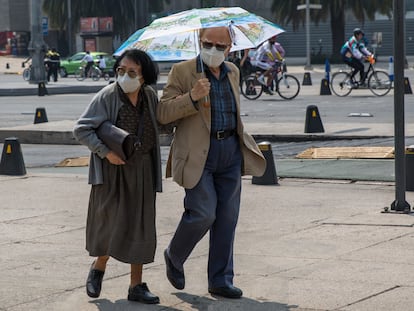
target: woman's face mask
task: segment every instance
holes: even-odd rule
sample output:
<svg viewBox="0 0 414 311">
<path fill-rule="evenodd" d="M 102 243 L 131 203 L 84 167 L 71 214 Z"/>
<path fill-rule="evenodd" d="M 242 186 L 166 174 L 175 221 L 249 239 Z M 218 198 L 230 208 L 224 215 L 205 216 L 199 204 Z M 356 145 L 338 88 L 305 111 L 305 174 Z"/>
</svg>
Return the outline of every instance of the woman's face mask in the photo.
<svg viewBox="0 0 414 311">
<path fill-rule="evenodd" d="M 123 75 L 119 75 L 118 73 L 117 80 L 117 81 L 124 93 L 131 93 L 136 91 L 141 86 L 140 79 L 142 77 L 138 76 L 134 77 L 136 78 L 131 78 L 128 73 L 124 73 Z"/>
<path fill-rule="evenodd" d="M 224 62 L 225 58 L 225 56 L 224 51 L 217 50 L 215 46 L 211 47 L 213 48 L 208 49 L 203 47 L 201 50 L 201 57 L 204 63 L 208 66 L 214 68 L 218 67 Z"/>
</svg>

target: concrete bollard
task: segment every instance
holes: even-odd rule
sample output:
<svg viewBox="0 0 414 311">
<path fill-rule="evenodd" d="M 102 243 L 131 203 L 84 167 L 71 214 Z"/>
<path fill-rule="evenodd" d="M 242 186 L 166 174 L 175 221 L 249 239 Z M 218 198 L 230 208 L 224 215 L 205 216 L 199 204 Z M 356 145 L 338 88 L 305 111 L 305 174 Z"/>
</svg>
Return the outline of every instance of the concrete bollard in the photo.
<svg viewBox="0 0 414 311">
<path fill-rule="evenodd" d="M 34 124 L 48 122 L 48 118 L 47 117 L 45 108 L 36 108 L 35 116 L 34 120 Z"/>
<path fill-rule="evenodd" d="M 307 108 L 306 112 L 305 129 L 305 133 L 322 133 L 324 132 L 324 128 L 319 114 L 318 107 L 314 105 L 309 105 Z"/>
<path fill-rule="evenodd" d="M 311 77 L 310 72 L 305 72 L 304 75 L 302 85 L 312 85 Z"/>
<path fill-rule="evenodd" d="M 253 176 L 252 180 L 252 184 L 265 185 L 279 185 L 275 167 L 273 155 L 271 147 L 271 144 L 268 142 L 262 142 L 258 144 L 258 146 L 266 160 L 266 168 L 265 173 L 261 176 L 259 177 Z"/>
<path fill-rule="evenodd" d="M 320 95 L 330 95 L 332 94 L 330 88 L 329 84 L 329 80 L 325 79 L 323 79 L 321 80 Z"/>
<path fill-rule="evenodd" d="M 48 92 L 46 86 L 44 82 L 42 82 L 38 84 L 38 96 L 41 96 L 48 95 Z"/>
<path fill-rule="evenodd" d="M 414 191 L 414 174 L 412 173 L 414 170 L 414 146 L 408 146 L 405 151 L 405 155 L 406 175 L 406 191 Z"/>
<path fill-rule="evenodd" d="M 17 138 L 13 137 L 5 139 L 0 165 L 0 175 L 5 175 L 20 176 L 26 174 L 26 170 L 24 162 L 20 144 Z"/>
</svg>

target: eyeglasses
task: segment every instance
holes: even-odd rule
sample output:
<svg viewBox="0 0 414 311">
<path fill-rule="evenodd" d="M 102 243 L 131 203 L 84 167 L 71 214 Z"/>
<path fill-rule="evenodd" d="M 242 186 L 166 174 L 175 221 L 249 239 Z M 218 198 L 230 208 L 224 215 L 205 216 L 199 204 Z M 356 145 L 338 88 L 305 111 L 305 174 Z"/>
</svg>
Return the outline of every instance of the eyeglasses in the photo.
<svg viewBox="0 0 414 311">
<path fill-rule="evenodd" d="M 128 71 L 127 71 L 123 68 L 122 67 L 118 67 L 116 70 L 117 74 L 121 76 L 124 76 L 126 72 L 131 79 L 132 79 L 136 78 L 139 74 L 136 72 L 132 70 Z"/>
<path fill-rule="evenodd" d="M 218 51 L 225 51 L 229 46 L 230 45 L 220 44 L 214 44 L 210 42 L 201 41 L 202 47 L 206 49 L 211 49 L 214 45 Z"/>
</svg>

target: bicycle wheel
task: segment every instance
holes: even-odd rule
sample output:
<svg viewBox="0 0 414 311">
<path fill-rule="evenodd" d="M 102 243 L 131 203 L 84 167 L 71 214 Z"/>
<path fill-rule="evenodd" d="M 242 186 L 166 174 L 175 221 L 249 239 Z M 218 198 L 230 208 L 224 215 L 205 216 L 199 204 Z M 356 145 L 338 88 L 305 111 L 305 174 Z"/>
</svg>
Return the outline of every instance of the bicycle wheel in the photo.
<svg viewBox="0 0 414 311">
<path fill-rule="evenodd" d="M 91 71 L 91 77 L 93 81 L 97 81 L 99 80 L 101 75 L 101 71 L 97 68 L 95 67 L 96 68 L 92 68 Z"/>
<path fill-rule="evenodd" d="M 383 96 L 387 94 L 388 94 L 391 89 L 392 83 L 390 79 L 388 74 L 384 71 L 380 71 L 376 70 L 371 73 L 368 79 L 368 87 L 371 91 L 371 92 L 377 96 Z"/>
<path fill-rule="evenodd" d="M 25 68 L 22 74 L 23 78 L 25 81 L 29 81 L 30 79 L 30 68 L 26 68 L 26 70 Z"/>
<path fill-rule="evenodd" d="M 283 74 L 278 80 L 276 86 L 277 84 L 277 92 L 283 99 L 287 99 L 289 100 L 294 98 L 299 94 L 300 88 L 300 84 L 296 77 L 293 76 L 288 74 Z"/>
<path fill-rule="evenodd" d="M 257 80 L 256 76 L 254 75 L 249 75 L 244 78 L 241 85 L 241 92 L 244 97 L 250 100 L 254 100 L 260 97 L 263 92 L 263 90 L 262 86 Z"/>
<path fill-rule="evenodd" d="M 352 90 L 353 85 L 350 74 L 346 72 L 337 72 L 332 75 L 331 84 L 330 82 L 331 89 L 335 95 L 342 97 L 349 95 Z"/>
<path fill-rule="evenodd" d="M 75 70 L 75 76 L 78 81 L 83 81 L 85 78 L 85 71 L 83 67 L 80 67 Z"/>
</svg>

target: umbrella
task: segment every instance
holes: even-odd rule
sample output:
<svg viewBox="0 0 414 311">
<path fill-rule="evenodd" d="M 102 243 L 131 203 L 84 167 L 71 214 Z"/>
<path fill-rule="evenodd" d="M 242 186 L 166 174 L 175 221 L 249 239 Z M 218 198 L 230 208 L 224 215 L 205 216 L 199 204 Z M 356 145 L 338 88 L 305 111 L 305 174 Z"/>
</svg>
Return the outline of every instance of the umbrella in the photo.
<svg viewBox="0 0 414 311">
<path fill-rule="evenodd" d="M 137 31 L 120 46 L 113 55 L 117 56 L 127 49 L 137 48 L 148 52 L 156 61 L 165 60 L 181 60 L 193 58 L 199 53 L 198 38 L 198 30 L 204 28 L 226 26 L 230 27 L 233 35 L 233 43 L 231 51 L 236 51 L 248 48 L 252 48 L 256 47 L 271 37 L 284 32 L 280 26 L 245 10 L 239 7 L 224 7 L 222 8 L 214 8 L 194 9 L 181 12 L 154 20 L 151 24 Z"/>
</svg>

